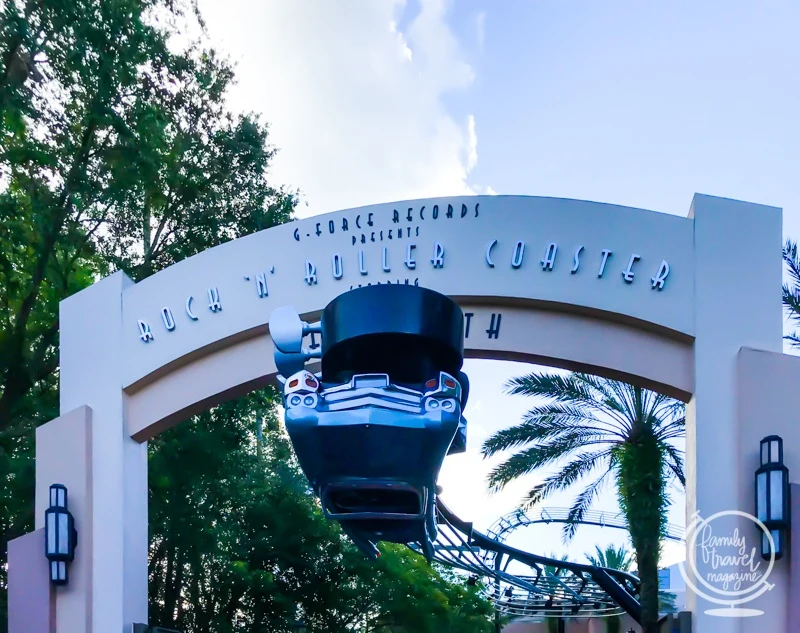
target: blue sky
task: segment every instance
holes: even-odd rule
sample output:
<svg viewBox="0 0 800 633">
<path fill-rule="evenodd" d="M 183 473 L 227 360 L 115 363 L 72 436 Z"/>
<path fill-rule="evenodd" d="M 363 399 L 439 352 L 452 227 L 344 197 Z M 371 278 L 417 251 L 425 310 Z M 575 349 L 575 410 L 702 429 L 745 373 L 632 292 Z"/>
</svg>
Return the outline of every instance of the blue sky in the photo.
<svg viewBox="0 0 800 633">
<path fill-rule="evenodd" d="M 784 235 L 800 237 L 800 74 L 800 3 L 724 1 L 651 3 L 573 1 L 489 2 L 485 0 L 348 0 L 200 0 L 213 42 L 239 65 L 239 84 L 230 96 L 233 108 L 262 114 L 280 151 L 273 167 L 273 180 L 303 191 L 302 216 L 365 204 L 416 197 L 470 193 L 530 194 L 596 200 L 685 215 L 695 191 L 784 207 Z M 477 453 L 481 441 L 492 431 L 517 421 L 529 402 L 502 394 L 505 380 L 529 368 L 508 363 L 470 361 L 467 368 L 475 384 L 470 407 L 470 452 L 447 463 L 442 474 L 446 500 L 482 528 L 513 507 L 522 492 L 536 482 L 537 476 L 501 495 L 488 496 L 482 484 L 488 466 Z M 566 552 L 556 527 L 533 528 L 515 536 L 516 543 L 543 552 Z M 584 527 L 569 551 L 575 559 L 598 543 L 624 542 L 624 534 Z M 683 521 L 683 498 L 677 491 L 671 521 Z M 616 504 L 612 489 L 599 500 L 598 508 L 613 509 Z M 680 558 L 681 548 L 671 547 L 665 554 L 666 563 Z M 568 504 L 569 495 L 554 499 L 552 505 Z"/>
<path fill-rule="evenodd" d="M 483 10 L 477 2 L 455 3 L 453 11 L 483 12 L 483 47 L 478 45 L 469 21 L 457 20 L 462 41 L 469 50 L 476 78 L 464 95 L 448 100 L 455 112 L 466 108 L 475 116 L 479 143 L 479 162 L 471 177 L 503 193 L 531 193 L 609 201 L 673 213 L 685 213 L 695 191 L 783 206 L 797 234 L 800 90 L 798 83 L 800 5 L 791 2 L 717 2 L 538 2 L 498 3 Z"/>
</svg>

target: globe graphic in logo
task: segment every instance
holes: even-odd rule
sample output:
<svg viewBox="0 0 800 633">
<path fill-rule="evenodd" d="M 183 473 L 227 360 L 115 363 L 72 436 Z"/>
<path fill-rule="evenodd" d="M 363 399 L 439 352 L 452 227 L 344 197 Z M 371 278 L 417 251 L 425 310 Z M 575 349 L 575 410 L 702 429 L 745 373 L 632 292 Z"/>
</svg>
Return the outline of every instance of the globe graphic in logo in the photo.
<svg viewBox="0 0 800 633">
<path fill-rule="evenodd" d="M 687 528 L 687 546 L 688 560 L 679 564 L 679 568 L 688 588 L 708 602 L 723 606 L 706 610 L 705 614 L 721 617 L 750 617 L 763 615 L 764 611 L 741 606 L 759 597 L 775 586 L 767 581 L 775 565 L 774 542 L 769 530 L 757 517 L 738 510 L 729 510 L 715 513 L 705 519 L 697 512 Z M 771 545 L 769 561 L 761 560 L 759 544 L 763 533 Z M 762 534 L 752 529 L 753 523 Z"/>
</svg>

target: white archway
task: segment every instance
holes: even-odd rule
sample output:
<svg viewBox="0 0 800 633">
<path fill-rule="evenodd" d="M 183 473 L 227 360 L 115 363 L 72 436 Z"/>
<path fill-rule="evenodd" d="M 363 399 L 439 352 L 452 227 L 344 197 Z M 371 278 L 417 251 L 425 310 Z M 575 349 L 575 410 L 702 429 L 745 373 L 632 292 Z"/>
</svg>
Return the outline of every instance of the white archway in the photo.
<svg viewBox="0 0 800 633">
<path fill-rule="evenodd" d="M 753 462 L 759 446 L 742 446 L 739 393 L 742 348 L 781 352 L 781 212 L 777 208 L 696 195 L 688 218 L 576 200 L 504 196 L 481 196 L 410 201 L 341 211 L 280 226 L 219 246 L 166 269 L 136 285 L 119 272 L 61 303 L 61 417 L 37 432 L 37 528 L 42 527 L 47 488 L 55 479 L 67 483 L 81 536 L 71 585 L 56 600 L 58 633 L 128 631 L 131 622 L 147 622 L 147 439 L 192 414 L 266 384 L 275 374 L 266 319 L 273 308 L 290 303 L 311 320 L 332 298 L 354 286 L 373 283 L 417 283 L 454 297 L 467 313 L 466 350 L 470 357 L 527 360 L 629 380 L 689 401 L 687 514 L 737 508 L 751 511 Z M 772 631 L 785 630 L 789 573 L 783 568 L 784 584 L 763 598 Z M 700 604 L 694 608 L 700 630 L 746 631 L 747 623 L 707 619 Z M 56 459 L 66 441 L 76 445 L 86 458 Z"/>
</svg>

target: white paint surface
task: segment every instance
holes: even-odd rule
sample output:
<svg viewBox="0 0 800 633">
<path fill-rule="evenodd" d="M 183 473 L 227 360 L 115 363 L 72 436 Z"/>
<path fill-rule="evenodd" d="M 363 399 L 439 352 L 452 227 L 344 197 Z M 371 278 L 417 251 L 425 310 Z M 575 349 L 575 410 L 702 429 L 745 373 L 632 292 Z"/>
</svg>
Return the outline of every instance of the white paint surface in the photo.
<svg viewBox="0 0 800 633">
<path fill-rule="evenodd" d="M 617 206 L 572 200 L 509 196 L 475 196 L 389 203 L 323 215 L 276 227 L 217 247 L 175 265 L 125 290 L 123 298 L 124 385 L 129 386 L 165 365 L 236 334 L 264 325 L 273 308 L 290 303 L 302 314 L 320 310 L 336 296 L 354 285 L 419 278 L 419 284 L 454 297 L 525 299 L 629 317 L 689 336 L 694 333 L 692 222 L 686 218 Z M 652 290 L 650 281 L 664 258 L 672 267 L 664 291 Z M 554 270 L 544 272 L 540 263 L 550 241 L 560 246 Z M 632 253 L 641 254 L 633 284 L 625 283 L 622 276 Z M 526 241 L 522 267 L 511 269 L 512 249 L 519 239 Z M 436 240 L 445 248 L 445 266 L 435 270 L 430 262 Z M 177 325 L 172 333 L 166 330 L 159 314 L 168 305 L 176 316 Z M 208 307 L 208 288 L 218 288 L 223 310 L 212 313 Z M 149 322 L 155 339 L 145 344 L 140 340 L 137 320 Z M 269 297 L 258 298 L 255 275 L 266 271 Z M 306 259 L 316 266 L 318 283 L 310 286 L 304 280 Z M 333 279 L 333 254 L 343 255 L 344 269 L 342 280 Z M 404 263 L 409 243 L 415 244 L 416 267 L 411 271 Z M 612 250 L 602 278 L 597 278 L 602 249 Z M 493 251 L 494 269 L 485 264 L 485 249 L 495 239 L 499 240 Z M 584 245 L 579 271 L 572 275 L 573 252 Z M 185 312 L 186 298 L 191 295 L 198 320 L 193 322 Z M 382 247 L 387 247 L 391 273 L 382 272 Z M 358 253 L 363 250 L 368 275 L 359 274 Z M 454 218 L 444 218 L 448 203 L 454 207 Z M 439 219 L 432 219 L 433 205 L 439 205 Z M 348 232 L 341 231 L 342 218 L 348 219 Z M 459 217 L 463 203 L 469 208 L 465 218 Z M 404 238 L 396 239 L 397 227 L 404 229 Z M 399 213 L 400 223 L 392 222 L 394 209 Z M 335 234 L 329 234 L 329 221 L 334 223 Z M 375 226 L 366 226 L 371 212 Z M 478 218 L 474 217 L 475 204 L 480 204 Z M 413 222 L 405 220 L 411 207 Z M 425 220 L 418 220 L 421 206 Z M 413 237 L 405 237 L 409 226 Z M 315 236 L 318 223 L 322 234 Z M 293 238 L 296 229 L 301 241 Z M 367 243 L 359 243 L 363 233 Z"/>
</svg>

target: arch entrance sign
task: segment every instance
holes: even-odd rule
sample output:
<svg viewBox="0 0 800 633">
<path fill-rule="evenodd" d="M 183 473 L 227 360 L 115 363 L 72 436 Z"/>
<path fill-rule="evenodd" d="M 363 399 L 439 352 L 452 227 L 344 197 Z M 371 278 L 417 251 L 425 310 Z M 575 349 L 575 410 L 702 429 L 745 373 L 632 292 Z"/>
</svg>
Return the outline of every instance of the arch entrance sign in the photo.
<svg viewBox="0 0 800 633">
<path fill-rule="evenodd" d="M 37 429 L 36 528 L 42 529 L 50 483 L 65 483 L 80 538 L 67 586 L 53 591 L 53 629 L 59 633 L 129 631 L 133 622 L 147 622 L 147 440 L 187 417 L 269 383 L 276 374 L 267 318 L 275 307 L 291 305 L 310 323 L 332 299 L 351 288 L 372 284 L 416 284 L 455 298 L 465 315 L 465 356 L 529 361 L 627 380 L 687 401 L 687 514 L 754 509 L 753 474 L 758 465 L 758 439 L 770 433 L 784 436 L 786 464 L 794 474 L 796 437 L 790 404 L 795 358 L 782 356 L 781 257 L 781 211 L 777 208 L 697 195 L 687 217 L 574 200 L 505 196 L 456 197 L 383 204 L 327 214 L 279 226 L 208 250 L 135 284 L 119 272 L 62 302 L 60 310 L 61 417 Z M 786 631 L 792 582 L 786 560 L 777 561 L 769 581 L 775 586 L 755 603 L 766 615 L 748 620 L 710 617 L 704 599 L 688 597 L 698 631 Z M 740 532 L 756 545 L 759 535 L 743 520 Z M 715 561 L 697 559 L 701 573 Z"/>
</svg>

